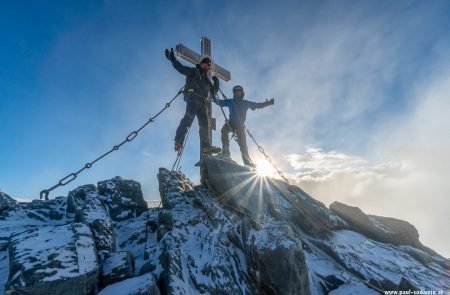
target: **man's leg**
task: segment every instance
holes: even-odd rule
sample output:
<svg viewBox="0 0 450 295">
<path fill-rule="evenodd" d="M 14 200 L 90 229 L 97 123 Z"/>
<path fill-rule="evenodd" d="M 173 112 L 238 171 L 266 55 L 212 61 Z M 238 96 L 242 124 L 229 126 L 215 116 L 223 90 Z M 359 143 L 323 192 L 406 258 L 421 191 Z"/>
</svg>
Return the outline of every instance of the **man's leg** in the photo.
<svg viewBox="0 0 450 295">
<path fill-rule="evenodd" d="M 175 142 L 177 144 L 183 144 L 187 131 L 187 129 L 191 126 L 196 114 L 196 106 L 195 102 L 191 101 L 187 101 L 185 114 L 183 118 L 182 118 L 178 127 L 176 131 Z"/>
<path fill-rule="evenodd" d="M 200 105 L 197 109 L 197 113 L 196 113 L 198 121 L 199 127 L 200 143 L 200 147 L 201 149 L 210 147 L 211 145 L 209 135 L 209 123 L 210 125 L 207 106 L 206 104 L 204 105 Z"/>
<path fill-rule="evenodd" d="M 240 125 L 241 126 L 236 126 L 235 131 L 238 141 L 244 165 L 254 166 L 251 160 L 249 155 L 248 150 L 246 139 L 246 135 L 244 126 Z"/>
<path fill-rule="evenodd" d="M 222 153 L 226 156 L 230 156 L 229 143 L 229 133 L 233 131 L 231 129 L 229 125 L 230 124 L 225 123 L 221 130 L 221 135 L 222 149 Z"/>
<path fill-rule="evenodd" d="M 206 104 L 202 104 L 198 106 L 197 111 L 196 113 L 199 125 L 200 142 L 201 154 L 208 154 L 217 153 L 221 151 L 221 149 L 217 147 L 212 146 L 210 139 L 209 133 L 210 127 L 210 123 L 208 111 L 208 107 Z"/>
</svg>

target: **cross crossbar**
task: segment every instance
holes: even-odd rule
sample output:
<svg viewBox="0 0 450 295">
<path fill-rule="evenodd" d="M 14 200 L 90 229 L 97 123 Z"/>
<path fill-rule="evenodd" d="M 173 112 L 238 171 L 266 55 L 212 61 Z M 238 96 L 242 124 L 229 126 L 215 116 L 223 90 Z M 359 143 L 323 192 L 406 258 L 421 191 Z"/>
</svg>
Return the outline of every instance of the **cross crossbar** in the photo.
<svg viewBox="0 0 450 295">
<path fill-rule="evenodd" d="M 199 54 L 180 43 L 180 44 L 176 45 L 176 52 L 177 56 L 195 65 L 199 63 L 203 57 L 209 57 L 213 62 L 211 70 L 211 74 L 216 76 L 221 79 L 228 82 L 231 78 L 231 74 L 229 71 L 215 63 L 211 55 L 212 54 L 211 45 L 211 40 L 204 36 L 201 39 L 201 54 Z"/>
</svg>

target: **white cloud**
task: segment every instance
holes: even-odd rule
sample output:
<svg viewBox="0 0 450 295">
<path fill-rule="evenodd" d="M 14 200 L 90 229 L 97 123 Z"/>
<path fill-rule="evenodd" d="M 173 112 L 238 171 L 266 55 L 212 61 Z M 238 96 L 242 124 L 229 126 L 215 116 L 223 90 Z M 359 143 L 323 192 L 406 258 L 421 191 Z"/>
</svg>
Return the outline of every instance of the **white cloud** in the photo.
<svg viewBox="0 0 450 295">
<path fill-rule="evenodd" d="M 448 219 L 449 202 L 447 197 L 450 190 L 450 185 L 447 180 L 448 173 L 443 175 L 432 169 L 424 169 L 423 165 L 427 166 L 431 163 L 416 154 L 403 154 L 404 161 L 391 162 L 370 166 L 360 165 L 366 162 L 357 157 L 334 152 L 326 152 L 316 148 L 313 153 L 291 156 L 295 158 L 295 162 L 291 162 L 293 168 L 300 171 L 291 175 L 304 190 L 327 205 L 335 201 L 339 201 L 354 206 L 359 206 L 365 213 L 397 218 L 410 222 L 418 229 L 422 242 L 444 255 L 449 256 L 449 231 L 446 226 Z M 309 167 L 305 171 L 304 167 Z"/>
<path fill-rule="evenodd" d="M 347 155 L 333 151 L 327 152 L 317 148 L 309 148 L 305 154 L 297 154 L 289 156 L 291 165 L 295 172 L 291 175 L 297 182 L 301 186 L 312 195 L 319 198 L 323 201 L 328 204 L 338 199 L 345 199 L 349 201 L 357 200 L 361 198 L 367 199 L 367 189 L 374 189 L 375 186 L 380 187 L 385 186 L 392 181 L 399 180 L 409 175 L 412 170 L 411 164 L 405 162 L 395 163 L 385 163 L 372 166 L 368 166 L 368 161 L 356 156 Z"/>
<path fill-rule="evenodd" d="M 333 151 L 325 153 L 322 149 L 318 148 L 309 147 L 306 151 L 306 155 L 294 154 L 288 156 L 290 163 L 296 170 L 300 169 L 305 170 L 329 170 L 342 169 L 348 167 L 349 165 L 353 166 L 362 164 L 366 162 L 366 161 L 359 157 L 347 155 Z"/>
<path fill-rule="evenodd" d="M 398 218 L 409 221 L 418 229 L 422 242 L 446 256 L 450 256 L 450 232 L 448 222 L 450 183 L 447 178 L 450 173 L 450 120 L 450 101 L 447 96 L 450 91 L 450 71 L 446 70 L 444 62 L 429 78 L 416 85 L 411 95 L 412 106 L 409 111 L 378 126 L 377 132 L 371 134 L 370 144 L 372 149 L 368 155 L 379 163 L 371 165 L 361 157 L 334 152 L 327 152 L 320 149 L 309 149 L 303 154 L 290 155 L 291 165 L 295 172 L 294 176 L 297 180 L 299 185 L 313 196 L 328 204 L 334 201 L 340 201 L 360 208 L 367 213 Z"/>
</svg>

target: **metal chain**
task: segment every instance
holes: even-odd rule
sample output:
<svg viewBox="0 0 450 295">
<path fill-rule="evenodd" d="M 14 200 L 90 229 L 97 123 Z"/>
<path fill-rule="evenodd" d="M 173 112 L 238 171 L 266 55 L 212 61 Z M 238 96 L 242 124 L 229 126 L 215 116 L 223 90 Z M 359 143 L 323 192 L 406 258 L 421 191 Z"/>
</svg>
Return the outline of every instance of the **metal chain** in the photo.
<svg viewBox="0 0 450 295">
<path fill-rule="evenodd" d="M 267 155 L 262 146 L 259 145 L 256 140 L 253 136 L 249 130 L 245 125 L 244 127 L 247 133 L 251 138 L 257 146 L 259 151 L 263 154 L 265 158 L 273 167 L 277 172 L 278 174 L 284 181 L 285 182 L 289 184 L 289 182 L 287 178 L 284 175 L 277 167 L 273 162 L 269 156 Z"/>
<path fill-rule="evenodd" d="M 152 117 L 148 119 L 146 123 L 136 130 L 131 132 L 120 144 L 114 146 L 108 151 L 91 162 L 86 163 L 81 169 L 76 172 L 71 173 L 66 176 L 60 180 L 57 184 L 48 189 L 45 189 L 40 192 L 40 199 L 45 198 L 45 200 L 48 200 L 48 196 L 51 191 L 61 186 L 64 186 L 76 179 L 78 175 L 83 171 L 92 167 L 93 164 L 102 159 L 114 151 L 116 151 L 125 144 L 135 139 L 140 131 L 145 128 L 148 124 L 152 123 L 159 115 L 169 108 L 172 102 L 183 92 L 184 85 L 178 92 L 170 101 L 166 103 L 164 108 L 160 110 L 157 114 Z"/>
<path fill-rule="evenodd" d="M 232 136 L 231 136 L 239 145 L 239 142 L 237 136 L 228 119 L 222 105 L 218 104 L 221 110 L 225 120 L 225 122 L 228 126 L 232 133 Z M 220 88 L 218 88 L 224 100 L 228 100 L 228 99 L 225 94 L 224 94 Z M 219 100 L 217 94 L 215 95 L 217 100 L 218 102 Z"/>
<path fill-rule="evenodd" d="M 244 127 L 247 133 L 251 138 L 257 146 L 259 151 L 263 154 L 265 158 L 273 167 L 277 172 L 278 174 L 283 180 L 284 181 L 289 184 L 288 180 L 284 175 L 277 167 L 270 158 L 265 152 L 263 148 L 258 144 L 256 140 L 250 132 L 248 128 L 244 125 Z M 219 104 L 220 107 L 225 118 L 225 122 L 227 123 L 231 130 L 233 130 L 233 129 L 229 123 L 229 121 L 224 111 L 222 106 Z M 229 100 L 228 99 L 219 87 L 219 90 L 225 100 Z M 233 132 L 233 137 L 235 137 L 236 142 L 238 142 L 236 134 Z"/>
<path fill-rule="evenodd" d="M 191 127 L 188 127 L 186 136 L 184 140 L 183 144 L 180 151 L 177 153 L 177 157 L 172 167 L 172 172 L 174 171 L 178 171 L 181 169 L 180 165 L 183 153 L 189 136 Z"/>
</svg>

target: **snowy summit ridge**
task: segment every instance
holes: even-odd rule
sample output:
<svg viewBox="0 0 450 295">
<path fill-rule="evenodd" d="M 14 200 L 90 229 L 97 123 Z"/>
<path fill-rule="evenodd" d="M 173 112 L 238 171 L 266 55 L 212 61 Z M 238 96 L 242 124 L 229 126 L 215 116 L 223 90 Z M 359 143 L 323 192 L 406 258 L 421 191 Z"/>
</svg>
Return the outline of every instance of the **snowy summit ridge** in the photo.
<svg viewBox="0 0 450 295">
<path fill-rule="evenodd" d="M 158 176 L 162 207 L 148 209 L 138 182 L 118 177 L 91 185 L 84 185 L 70 192 L 68 196 L 48 201 L 35 200 L 29 203 L 18 203 L 4 193 L 0 193 L 0 294 L 224 294 L 378 294 L 387 291 L 433 291 L 447 293 L 450 287 L 450 261 L 420 243 L 417 229 L 409 223 L 392 218 L 367 215 L 358 208 L 335 202 L 328 208 L 297 187 L 275 179 L 262 178 L 246 168 L 217 157 L 208 157 L 201 163 L 205 186 L 196 186 L 180 172 L 172 172 L 161 167 Z"/>
</svg>

